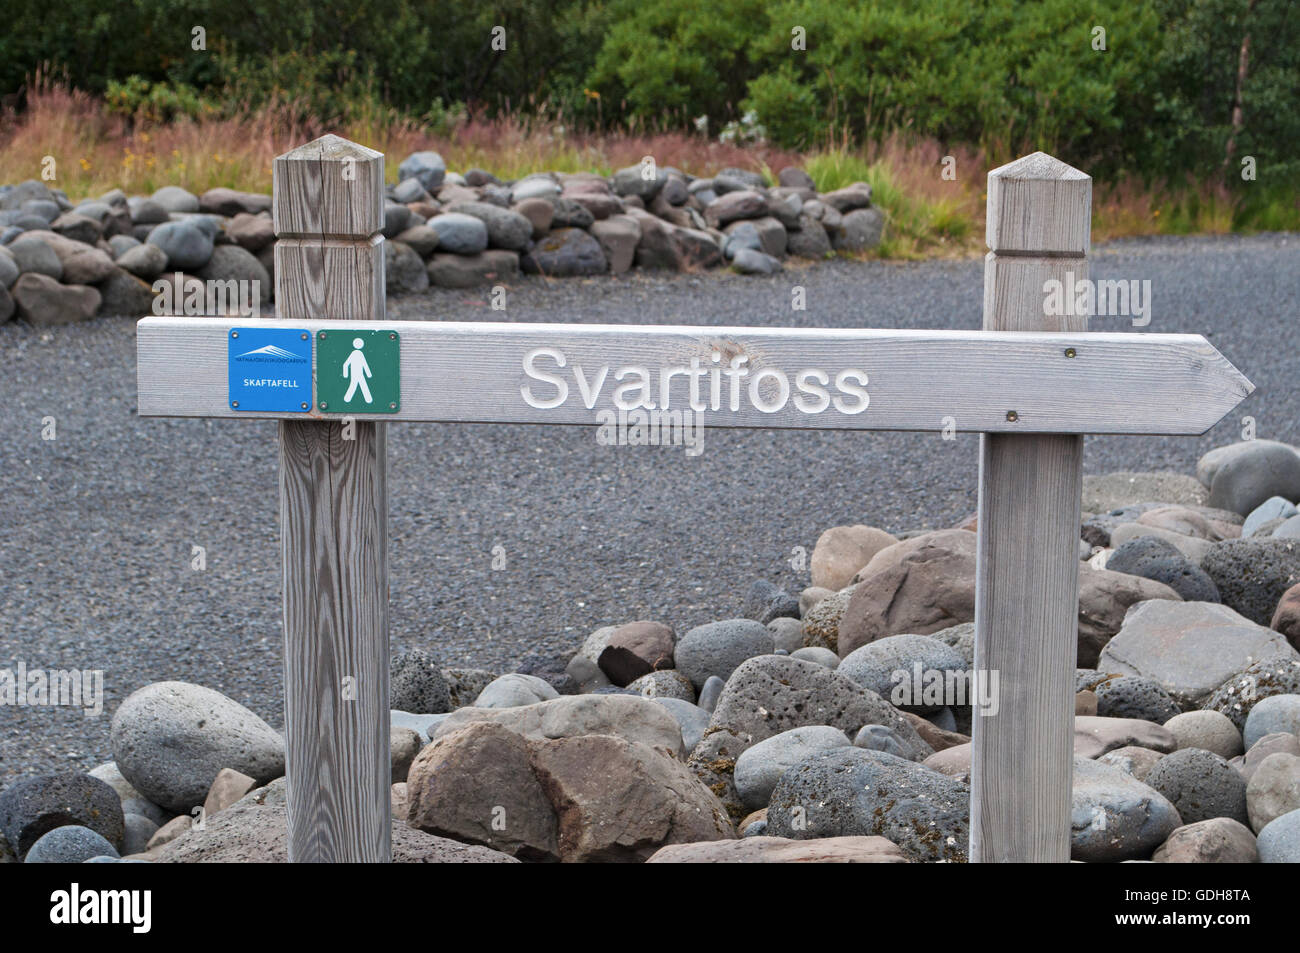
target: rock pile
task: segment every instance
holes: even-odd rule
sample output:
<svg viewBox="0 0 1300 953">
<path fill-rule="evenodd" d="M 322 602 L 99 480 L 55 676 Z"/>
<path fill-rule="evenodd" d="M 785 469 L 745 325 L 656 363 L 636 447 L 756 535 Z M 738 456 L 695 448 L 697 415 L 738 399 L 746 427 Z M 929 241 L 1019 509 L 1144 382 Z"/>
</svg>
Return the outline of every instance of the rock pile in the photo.
<svg viewBox="0 0 1300 953">
<path fill-rule="evenodd" d="M 592 631 L 570 660 L 539 675 L 444 668 L 418 648 L 393 660 L 391 752 L 395 858 L 408 861 L 915 862 L 968 860 L 972 707 L 974 532 L 964 528 L 889 533 L 864 525 L 834 527 L 821 534 L 811 560 L 811 585 L 797 596 L 761 580 L 743 597 L 743 615 L 679 632 L 661 620 L 634 620 Z M 1073 859 L 1090 862 L 1300 862 L 1300 550 L 1294 504 L 1300 496 L 1299 450 L 1258 440 L 1217 449 L 1200 461 L 1197 481 L 1168 473 L 1087 477 L 1081 538 L 1071 843 Z M 118 707 L 112 727 L 113 760 L 87 775 L 64 772 L 24 779 L 0 794 L 0 857 L 37 862 L 80 860 L 284 860 L 284 749 L 281 737 L 251 712 L 215 691 L 168 681 L 141 688 Z M 939 688 L 916 695 L 917 677 Z"/>
<path fill-rule="evenodd" d="M 606 177 L 591 173 L 537 173 L 506 183 L 485 171 L 449 172 L 436 152 L 411 155 L 398 166 L 398 184 L 386 188 L 384 237 L 387 290 L 391 293 L 422 292 L 430 287 L 467 288 L 510 281 L 521 273 L 560 277 L 621 274 L 632 268 L 690 270 L 728 265 L 743 274 L 773 274 L 787 257 L 814 259 L 873 247 L 880 241 L 885 216 L 871 204 L 871 186 L 861 182 L 827 193 L 818 193 L 810 176 L 798 168 L 782 169 L 774 186 L 752 171 L 731 168 L 701 179 L 675 169 L 633 166 Z M 165 186 L 150 196 L 128 196 L 119 189 L 74 205 L 62 191 L 33 180 L 0 187 L 0 323 L 16 315 L 38 326 L 76 322 L 98 314 L 137 316 L 154 312 L 155 281 L 172 282 L 175 311 L 195 282 L 259 281 L 260 305 L 270 304 L 273 290 L 274 242 L 270 196 L 217 187 L 197 196 L 177 186 Z"/>
</svg>

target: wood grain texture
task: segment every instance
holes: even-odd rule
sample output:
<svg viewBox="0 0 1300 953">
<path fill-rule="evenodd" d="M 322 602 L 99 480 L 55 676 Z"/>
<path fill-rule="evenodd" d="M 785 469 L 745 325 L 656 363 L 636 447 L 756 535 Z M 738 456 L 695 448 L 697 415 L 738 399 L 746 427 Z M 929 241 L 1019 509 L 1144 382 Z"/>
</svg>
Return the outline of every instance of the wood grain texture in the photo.
<svg viewBox="0 0 1300 953">
<path fill-rule="evenodd" d="M 1082 436 L 987 434 L 981 436 L 977 562 L 975 671 L 997 685 L 994 707 L 983 715 L 977 705 L 972 727 L 971 861 L 976 862 L 1068 862 L 1070 856 L 1074 674 L 1077 651 L 1078 542 L 1082 480 Z M 989 173 L 987 235 L 992 250 L 986 261 L 984 328 L 990 332 L 1070 331 L 1081 339 L 1080 354 L 1093 347 L 1084 316 L 1051 316 L 1043 314 L 1043 281 L 1070 271 L 1078 278 L 1087 278 L 1091 179 L 1040 152 Z M 1073 399 L 1092 400 L 1094 395 L 1074 391 Z"/>
<path fill-rule="evenodd" d="M 385 478 L 385 427 L 359 422 L 350 440 L 339 423 L 285 421 L 280 424 L 280 504 L 285 641 L 285 710 L 290 861 L 297 862 L 387 862 L 391 855 L 387 553 L 387 504 Z"/>
<path fill-rule="evenodd" d="M 382 320 L 385 313 L 385 284 L 383 235 L 375 235 L 360 241 L 329 239 L 279 239 L 274 247 L 277 313 L 285 320 L 347 313 L 356 320 Z"/>
<path fill-rule="evenodd" d="M 273 227 L 278 237 L 366 238 L 382 229 L 384 224 L 383 203 L 384 162 L 382 154 L 331 134 L 306 144 L 276 158 L 273 162 Z"/>
<path fill-rule="evenodd" d="M 725 376 L 722 410 L 705 412 L 705 425 L 727 427 L 941 431 L 948 416 L 965 432 L 1151 433 L 1188 434 L 1204 432 L 1248 395 L 1253 387 L 1202 336 L 1117 333 L 1006 333 L 942 331 L 883 331 L 421 322 L 393 322 L 401 337 L 402 409 L 388 420 L 595 424 L 597 410 L 611 407 L 619 368 L 642 365 L 652 371 L 652 398 L 659 404 L 659 370 L 698 358 L 702 367 L 711 366 L 711 354 L 746 355 L 752 376 L 765 368 L 781 369 L 790 381 L 791 396 L 783 410 L 767 414 L 752 407 L 745 378 L 737 412 L 730 412 Z M 142 320 L 138 327 L 139 413 L 146 415 L 243 417 L 228 406 L 227 334 L 230 327 L 288 326 L 309 329 L 350 326 L 341 322 L 156 317 Z M 857 368 L 866 372 L 869 406 L 862 413 L 803 413 L 793 404 L 798 371 L 820 368 L 832 382 L 842 369 Z M 547 410 L 530 407 L 520 392 L 527 385 L 535 396 L 558 395 L 557 388 L 526 376 L 523 357 L 536 348 L 554 348 L 565 356 L 566 366 L 541 359 L 535 366 L 561 375 L 568 391 L 564 404 Z M 1027 282 L 1006 282 L 1012 292 L 997 296 L 997 310 L 1018 326 L 1035 318 Z M 1033 272 L 1033 281 L 1082 259 L 1016 259 L 1012 269 Z M 688 407 L 688 381 L 681 375 L 672 378 L 669 409 Z M 602 367 L 610 368 L 592 407 L 583 399 L 577 368 L 592 393 Z M 773 400 L 777 382 L 770 376 L 759 385 L 760 397 Z"/>
<path fill-rule="evenodd" d="M 284 605 L 286 764 L 289 828 L 289 859 L 293 862 L 390 862 L 391 846 L 386 440 L 383 423 L 358 422 L 349 426 L 305 417 L 279 425 L 281 537 Z M 274 224 L 280 239 L 275 249 L 277 310 L 287 319 L 385 319 L 383 228 L 383 155 L 334 136 L 326 136 L 274 160 Z"/>
</svg>

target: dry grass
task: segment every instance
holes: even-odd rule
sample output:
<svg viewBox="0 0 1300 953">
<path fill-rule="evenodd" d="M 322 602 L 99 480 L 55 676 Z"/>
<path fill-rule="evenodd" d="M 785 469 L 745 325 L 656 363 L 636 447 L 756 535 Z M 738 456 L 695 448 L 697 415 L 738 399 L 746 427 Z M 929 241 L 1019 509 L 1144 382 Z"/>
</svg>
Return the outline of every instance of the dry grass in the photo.
<svg viewBox="0 0 1300 953">
<path fill-rule="evenodd" d="M 26 113 L 0 117 L 0 183 L 40 177 L 48 156 L 56 163 L 54 184 L 75 200 L 121 187 L 130 194 L 149 194 L 164 185 L 180 185 L 198 193 L 217 186 L 269 193 L 273 157 L 331 130 L 398 158 L 420 149 L 435 149 L 459 172 L 478 166 L 508 180 L 538 170 L 609 172 L 652 155 L 659 164 L 706 176 L 731 165 L 763 172 L 772 178 L 786 164 L 805 167 L 823 191 L 866 179 L 887 219 L 884 242 L 870 257 L 909 258 L 981 254 L 986 171 L 998 162 L 976 149 L 941 146 L 938 142 L 897 135 L 863 150 L 844 142 L 806 154 L 765 147 L 740 147 L 680 133 L 594 135 L 568 132 L 554 123 L 517 117 L 463 122 L 443 135 L 390 116 L 355 122 L 344 128 L 330 129 L 294 121 L 295 110 L 268 108 L 231 117 L 153 124 L 107 113 L 98 99 L 46 82 L 31 92 Z M 1220 187 L 1197 183 L 1149 188 L 1129 180 L 1097 184 L 1094 195 L 1094 240 L 1140 235 L 1229 231 L 1241 226 L 1232 198 Z M 956 179 L 943 178 L 943 159 L 952 155 Z M 396 180 L 397 161 L 387 163 L 389 181 Z"/>
</svg>

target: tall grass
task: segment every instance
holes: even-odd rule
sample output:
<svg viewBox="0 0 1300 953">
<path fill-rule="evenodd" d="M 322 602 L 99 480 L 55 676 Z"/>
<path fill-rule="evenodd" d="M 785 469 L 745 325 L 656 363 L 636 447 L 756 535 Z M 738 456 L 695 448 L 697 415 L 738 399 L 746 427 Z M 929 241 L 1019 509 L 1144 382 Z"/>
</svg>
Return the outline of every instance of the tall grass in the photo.
<svg viewBox="0 0 1300 953">
<path fill-rule="evenodd" d="M 61 188 L 74 200 L 120 188 L 131 194 L 148 194 L 165 185 L 179 185 L 198 193 L 217 186 L 267 193 L 270 189 L 273 157 L 331 130 L 388 154 L 387 177 L 395 182 L 399 158 L 419 149 L 435 149 L 458 171 L 479 167 L 508 180 L 539 170 L 610 172 L 652 155 L 658 164 L 706 176 L 730 166 L 760 171 L 771 180 L 785 165 L 803 166 L 823 192 L 866 180 L 886 220 L 883 242 L 868 257 L 905 258 L 970 255 L 982 252 L 986 172 L 994 163 L 987 153 L 899 135 L 861 148 L 843 140 L 804 154 L 762 146 L 738 146 L 683 133 L 640 129 L 614 134 L 575 133 L 554 120 L 521 113 L 498 119 L 458 120 L 434 130 L 386 109 L 360 110 L 339 129 L 303 120 L 304 110 L 287 105 L 245 110 L 230 116 L 158 123 L 111 113 L 99 99 L 52 82 L 34 83 L 24 114 L 0 116 L 0 183 L 40 177 L 50 158 L 55 162 L 52 186 Z M 1193 182 L 1148 186 L 1133 178 L 1095 185 L 1093 235 L 1096 240 L 1151 234 L 1300 229 L 1300 207 L 1292 193 L 1255 191 L 1245 205 L 1219 186 Z M 945 157 L 952 157 L 953 179 L 943 176 Z"/>
</svg>

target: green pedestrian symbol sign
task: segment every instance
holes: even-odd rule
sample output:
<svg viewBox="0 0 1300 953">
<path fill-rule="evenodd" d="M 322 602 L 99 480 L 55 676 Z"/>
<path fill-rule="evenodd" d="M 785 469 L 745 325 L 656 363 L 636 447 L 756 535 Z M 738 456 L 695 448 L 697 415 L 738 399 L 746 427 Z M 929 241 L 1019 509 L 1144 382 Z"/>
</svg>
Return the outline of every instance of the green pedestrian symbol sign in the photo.
<svg viewBox="0 0 1300 953">
<path fill-rule="evenodd" d="M 341 330 L 335 331 L 318 331 L 316 337 L 316 404 L 318 410 L 328 413 L 346 414 L 367 413 L 396 413 L 400 407 L 400 338 L 397 332 L 389 330 Z"/>
</svg>

